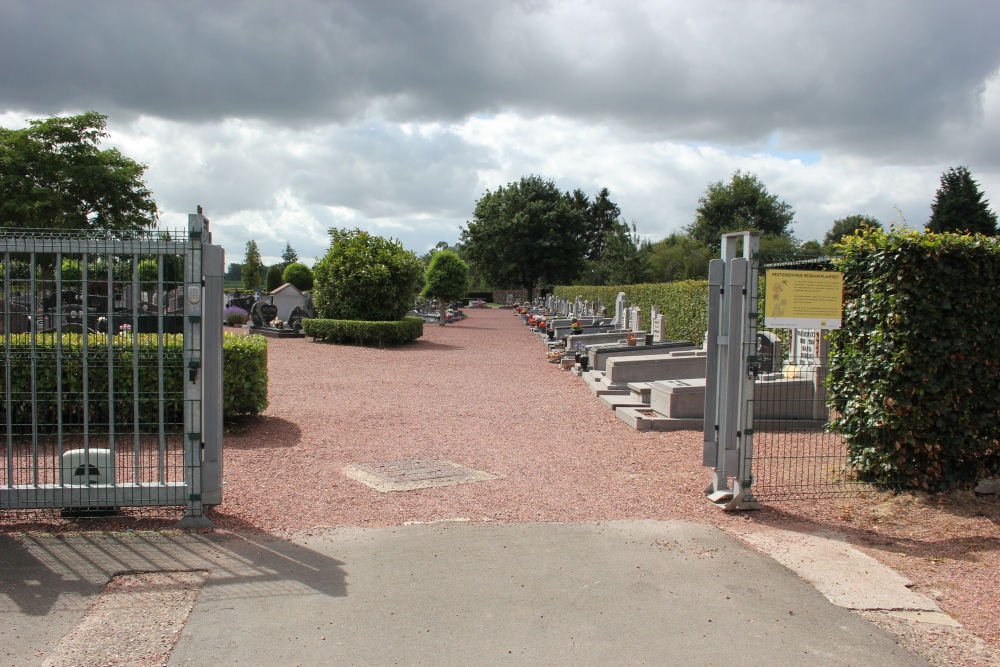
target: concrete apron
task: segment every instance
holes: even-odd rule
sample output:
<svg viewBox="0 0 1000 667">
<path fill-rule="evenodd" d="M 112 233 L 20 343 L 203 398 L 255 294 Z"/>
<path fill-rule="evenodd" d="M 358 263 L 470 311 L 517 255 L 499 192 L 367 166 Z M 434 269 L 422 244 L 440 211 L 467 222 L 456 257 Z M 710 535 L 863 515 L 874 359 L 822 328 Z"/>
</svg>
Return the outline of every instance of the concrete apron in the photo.
<svg viewBox="0 0 1000 667">
<path fill-rule="evenodd" d="M 3 631 L 4 657 L 12 664 L 35 664 L 86 618 L 90 601 L 114 574 L 129 571 L 205 571 L 209 572 L 168 664 L 344 664 L 516 665 L 717 664 L 722 657 L 737 655 L 752 665 L 857 665 L 877 654 L 880 665 L 927 665 L 873 625 L 829 601 L 790 570 L 713 527 L 683 522 L 622 521 L 590 524 L 534 524 L 448 523 L 376 529 L 337 529 L 290 543 L 269 537 L 175 534 L 0 538 L 0 615 L 13 632 Z M 122 614 L 143 613 L 141 609 L 121 609 Z"/>
</svg>

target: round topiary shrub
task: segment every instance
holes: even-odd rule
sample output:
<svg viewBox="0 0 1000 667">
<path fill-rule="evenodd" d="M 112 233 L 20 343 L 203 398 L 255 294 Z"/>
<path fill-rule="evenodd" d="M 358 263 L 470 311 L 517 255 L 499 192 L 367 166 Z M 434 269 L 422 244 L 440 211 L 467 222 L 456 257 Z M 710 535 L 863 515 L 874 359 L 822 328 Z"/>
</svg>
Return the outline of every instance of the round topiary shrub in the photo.
<svg viewBox="0 0 1000 667">
<path fill-rule="evenodd" d="M 266 276 L 266 289 L 268 292 L 272 292 L 283 284 L 282 277 L 282 270 L 280 265 L 272 265 L 268 270 Z"/>
<path fill-rule="evenodd" d="M 293 285 L 302 292 L 313 290 L 314 280 L 314 275 L 312 269 L 300 262 L 293 262 L 286 267 L 282 275 L 282 280 Z"/>
<path fill-rule="evenodd" d="M 314 304 L 320 318 L 328 319 L 372 321 L 392 321 L 401 319 L 412 306 L 414 288 L 422 271 L 422 264 L 413 252 L 405 250 L 399 241 L 376 236 L 359 229 L 350 230 L 330 229 L 331 245 L 326 255 L 317 262 L 314 271 L 315 279 L 313 291 Z"/>
</svg>

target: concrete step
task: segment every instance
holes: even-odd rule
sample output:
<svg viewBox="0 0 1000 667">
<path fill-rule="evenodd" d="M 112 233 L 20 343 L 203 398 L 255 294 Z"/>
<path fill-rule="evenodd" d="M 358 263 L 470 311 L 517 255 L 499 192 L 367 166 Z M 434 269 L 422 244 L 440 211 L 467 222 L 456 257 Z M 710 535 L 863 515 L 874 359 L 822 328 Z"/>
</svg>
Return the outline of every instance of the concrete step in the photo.
<svg viewBox="0 0 1000 667">
<path fill-rule="evenodd" d="M 648 407 L 623 407 L 615 410 L 615 416 L 639 431 L 650 431 L 703 430 L 704 419 L 666 418 Z"/>
<path fill-rule="evenodd" d="M 599 396 L 600 403 L 609 409 L 616 410 L 621 408 L 630 407 L 637 408 L 648 407 L 648 404 L 634 398 L 628 394 L 603 394 Z"/>
</svg>

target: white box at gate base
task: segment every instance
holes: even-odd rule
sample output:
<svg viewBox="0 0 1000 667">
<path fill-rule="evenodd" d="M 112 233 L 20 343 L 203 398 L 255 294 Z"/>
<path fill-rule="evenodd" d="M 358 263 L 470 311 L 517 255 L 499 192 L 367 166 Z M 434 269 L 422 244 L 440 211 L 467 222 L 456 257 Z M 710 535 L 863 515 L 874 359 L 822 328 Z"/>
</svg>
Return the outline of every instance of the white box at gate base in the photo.
<svg viewBox="0 0 1000 667">
<path fill-rule="evenodd" d="M 110 449 L 76 449 L 65 452 L 62 458 L 60 476 L 61 484 L 68 485 L 112 484 L 112 458 Z"/>
</svg>

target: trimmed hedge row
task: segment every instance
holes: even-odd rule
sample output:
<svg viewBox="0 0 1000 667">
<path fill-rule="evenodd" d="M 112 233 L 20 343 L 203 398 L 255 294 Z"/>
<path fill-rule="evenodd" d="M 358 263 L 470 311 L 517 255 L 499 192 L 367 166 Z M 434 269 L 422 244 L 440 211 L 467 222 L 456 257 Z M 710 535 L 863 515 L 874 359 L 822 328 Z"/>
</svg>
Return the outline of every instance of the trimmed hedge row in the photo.
<svg viewBox="0 0 1000 667">
<path fill-rule="evenodd" d="M 316 341 L 334 344 L 348 344 L 383 347 L 401 345 L 415 340 L 423 335 L 424 321 L 418 317 L 405 317 L 401 320 L 391 321 L 330 320 L 326 319 L 303 319 L 302 324 L 304 333 Z"/>
<path fill-rule="evenodd" d="M 56 339 L 54 334 L 37 335 L 33 355 L 29 333 L 10 336 L 11 400 L 11 421 L 19 429 L 28 429 L 36 418 L 41 428 L 55 430 L 59 423 L 61 404 L 63 428 L 70 430 L 82 429 L 85 414 L 90 425 L 111 423 L 114 410 L 114 424 L 125 427 L 134 424 L 137 406 L 140 428 L 157 423 L 159 416 L 159 365 L 162 357 L 165 421 L 179 424 L 183 418 L 184 365 L 182 335 L 164 334 L 161 356 L 156 334 L 138 334 L 138 349 L 134 348 L 132 336 L 112 336 L 110 350 L 106 334 L 88 334 L 86 355 L 88 400 L 85 408 L 83 400 L 84 359 L 82 334 L 67 333 L 62 336 L 62 352 L 57 364 Z M 226 334 L 223 346 L 223 392 L 224 418 L 258 414 L 267 408 L 267 350 L 265 337 Z M 0 422 L 7 423 L 6 386 L 0 386 Z M 138 402 L 135 395 L 136 377 L 132 368 L 136 352 L 138 356 Z M 57 373 L 61 378 L 62 401 L 58 400 Z M 35 387 L 32 393 L 32 362 L 35 369 Z M 114 401 L 107 401 L 112 382 Z M 109 355 L 112 360 L 113 371 L 109 373 Z"/>
<path fill-rule="evenodd" d="M 852 459 L 871 480 L 937 491 L 970 483 L 1000 471 L 1000 289 L 1000 240 L 987 237 L 921 233 L 901 229 L 888 234 L 874 233 L 844 239 L 845 252 L 837 267 L 845 273 L 843 329 L 831 334 L 831 358 L 828 382 L 834 409 L 841 415 L 832 425 L 846 438 Z"/>
<path fill-rule="evenodd" d="M 651 307 L 655 305 L 664 317 L 665 334 L 668 339 L 693 341 L 700 344 L 707 330 L 708 312 L 708 281 L 690 280 L 665 283 L 616 286 L 556 286 L 553 291 L 556 296 L 572 301 L 578 296 L 593 303 L 599 299 L 612 316 L 616 298 L 619 292 L 625 292 L 627 302 L 630 306 L 637 305 L 642 309 L 643 329 L 648 330 Z"/>
<path fill-rule="evenodd" d="M 267 367 L 268 357 L 267 337 L 257 334 L 243 335 L 245 334 L 226 333 L 223 338 L 223 413 L 225 419 L 240 416 L 250 416 L 262 413 L 268 406 L 268 384 L 269 380 Z"/>
</svg>

